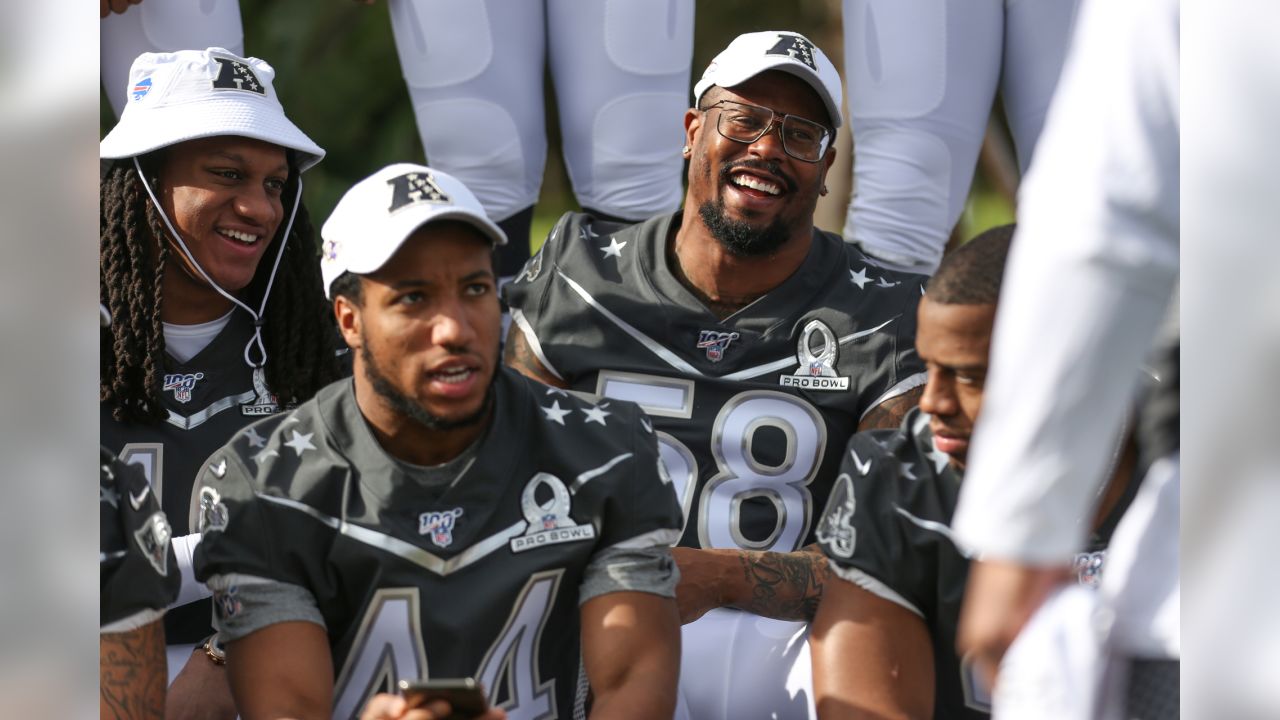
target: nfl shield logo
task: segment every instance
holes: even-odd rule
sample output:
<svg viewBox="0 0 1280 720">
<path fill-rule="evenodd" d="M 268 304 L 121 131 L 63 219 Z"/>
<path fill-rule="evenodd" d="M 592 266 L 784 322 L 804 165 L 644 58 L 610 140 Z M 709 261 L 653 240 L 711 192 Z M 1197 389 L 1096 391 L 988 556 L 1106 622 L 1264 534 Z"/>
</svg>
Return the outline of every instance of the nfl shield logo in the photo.
<svg viewBox="0 0 1280 720">
<path fill-rule="evenodd" d="M 700 334 L 696 347 L 700 349 L 705 349 L 707 359 L 713 362 L 719 362 L 723 357 L 725 351 L 731 342 L 739 338 L 739 332 L 726 332 L 703 330 Z"/>
</svg>

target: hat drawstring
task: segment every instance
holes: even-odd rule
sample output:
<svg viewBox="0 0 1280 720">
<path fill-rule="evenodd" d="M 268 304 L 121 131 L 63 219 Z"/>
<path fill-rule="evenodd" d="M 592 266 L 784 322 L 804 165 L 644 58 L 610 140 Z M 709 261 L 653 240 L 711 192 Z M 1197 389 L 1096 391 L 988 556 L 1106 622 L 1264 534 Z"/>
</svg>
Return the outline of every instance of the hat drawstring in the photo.
<svg viewBox="0 0 1280 720">
<path fill-rule="evenodd" d="M 267 353 L 261 332 L 264 322 L 263 317 L 278 268 L 299 207 L 302 191 L 302 179 L 299 173 L 295 198 L 275 260 L 263 296 L 260 309 L 256 312 L 222 288 L 209 276 L 190 251 L 164 211 L 135 155 L 132 159 L 144 187 L 166 227 L 172 235 L 184 255 L 205 281 L 217 292 L 250 314 L 254 321 L 254 333 L 244 349 L 244 359 L 250 367 L 259 368 L 265 366 Z M 261 358 L 260 362 L 254 362 L 250 353 L 256 345 Z"/>
</svg>

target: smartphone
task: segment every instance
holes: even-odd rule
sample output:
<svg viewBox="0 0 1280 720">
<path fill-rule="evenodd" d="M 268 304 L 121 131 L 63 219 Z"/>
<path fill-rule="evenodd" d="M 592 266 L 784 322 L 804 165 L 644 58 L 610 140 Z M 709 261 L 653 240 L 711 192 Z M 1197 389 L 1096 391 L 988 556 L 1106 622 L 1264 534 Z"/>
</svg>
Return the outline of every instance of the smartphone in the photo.
<svg viewBox="0 0 1280 720">
<path fill-rule="evenodd" d="M 488 709 L 487 700 L 482 686 L 472 678 L 450 678 L 446 679 L 402 680 L 398 683 L 399 692 L 404 695 L 410 707 L 420 707 L 433 700 L 444 700 L 452 706 L 452 713 L 444 720 L 468 720 L 482 716 Z"/>
</svg>

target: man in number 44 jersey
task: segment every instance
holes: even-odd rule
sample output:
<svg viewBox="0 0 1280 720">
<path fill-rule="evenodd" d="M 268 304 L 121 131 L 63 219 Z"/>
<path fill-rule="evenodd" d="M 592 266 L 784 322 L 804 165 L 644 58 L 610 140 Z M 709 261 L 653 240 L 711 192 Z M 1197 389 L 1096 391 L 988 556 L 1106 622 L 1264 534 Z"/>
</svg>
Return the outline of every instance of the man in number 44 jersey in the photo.
<svg viewBox="0 0 1280 720">
<path fill-rule="evenodd" d="M 660 465 L 655 435 L 630 403 L 592 404 L 499 367 L 500 311 L 491 249 L 506 239 L 465 186 L 450 176 L 415 164 L 386 167 L 349 190 L 323 228 L 322 270 L 340 329 L 354 356 L 354 378 L 330 385 L 295 411 L 253 424 L 205 462 L 200 481 L 197 574 L 214 590 L 215 624 L 225 645 L 232 686 L 241 717 L 356 717 L 375 694 L 391 692 L 400 679 L 476 677 L 496 709 L 484 718 L 580 718 L 590 685 L 593 713 L 639 718 L 670 716 L 675 705 L 679 636 L 674 590 L 678 575 L 668 547 L 679 538 L 680 508 Z M 404 703 L 380 695 L 363 717 L 401 717 Z"/>
<path fill-rule="evenodd" d="M 844 444 L 854 430 L 896 426 L 925 380 L 914 350 L 915 316 L 924 278 L 881 269 L 837 236 L 813 228 L 813 210 L 834 155 L 832 139 L 840 123 L 840 77 L 823 52 L 797 33 L 770 31 L 741 35 L 714 59 L 695 88 L 695 107 L 685 113 L 688 188 L 683 211 L 627 227 L 569 214 L 507 290 L 513 323 L 506 362 L 543 382 L 601 396 L 600 405 L 626 399 L 641 404 L 658 432 L 661 454 L 686 513 L 681 546 L 674 551 L 683 577 L 677 592 L 685 627 L 679 717 L 810 717 L 813 713 L 805 636 L 826 575 L 825 562 L 813 551 L 815 516 L 830 492 Z"/>
</svg>

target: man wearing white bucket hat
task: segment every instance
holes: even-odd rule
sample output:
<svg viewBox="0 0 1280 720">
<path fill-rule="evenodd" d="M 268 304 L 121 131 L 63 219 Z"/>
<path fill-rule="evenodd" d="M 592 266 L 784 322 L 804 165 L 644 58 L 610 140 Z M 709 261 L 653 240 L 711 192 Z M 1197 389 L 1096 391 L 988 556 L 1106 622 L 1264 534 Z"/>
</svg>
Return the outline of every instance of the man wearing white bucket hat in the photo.
<svg viewBox="0 0 1280 720">
<path fill-rule="evenodd" d="M 243 717 L 354 718 L 375 694 L 394 692 L 399 680 L 475 677 L 494 709 L 484 718 L 580 718 L 590 682 L 593 714 L 648 719 L 672 715 L 679 658 L 679 619 L 673 595 L 678 576 L 668 548 L 679 536 L 680 509 L 660 465 L 655 434 L 635 405 L 623 402 L 592 403 L 536 383 L 499 364 L 500 309 L 492 250 L 507 238 L 458 179 L 423 166 L 399 163 L 383 169 L 348 190 L 324 226 L 321 265 L 339 328 L 353 355 L 354 378 L 331 384 L 293 412 L 251 425 L 205 462 L 200 481 L 197 573 L 214 590 L 215 623 L 227 648 L 232 689 Z M 380 696 L 364 717 L 401 717 L 403 702 Z"/>
<path fill-rule="evenodd" d="M 301 174 L 325 153 L 287 118 L 273 88 L 274 70 L 261 59 L 238 57 L 220 48 L 139 55 L 129 75 L 129 100 L 120 121 L 101 142 L 100 299 L 114 318 L 101 347 L 100 404 L 101 443 L 127 463 L 141 465 L 175 532 L 174 547 L 184 579 L 179 605 L 165 615 L 171 674 L 184 667 L 196 643 L 209 634 L 210 607 L 191 575 L 190 559 L 195 537 L 188 526 L 192 489 L 200 461 L 250 421 L 307 398 L 340 375 L 333 326 L 325 308 L 311 224 L 301 201 Z M 194 658 L 206 670 L 210 664 L 202 652 Z"/>
<path fill-rule="evenodd" d="M 794 31 L 764 31 L 739 36 L 711 62 L 694 89 L 694 105 L 684 116 L 688 187 L 683 211 L 627 226 L 569 214 L 507 290 L 513 322 L 506 353 L 509 364 L 546 383 L 642 403 L 659 431 L 663 457 L 686 512 L 685 534 L 674 552 L 683 577 L 677 595 L 685 622 L 679 716 L 809 718 L 812 712 L 806 620 L 811 619 L 826 578 L 826 564 L 815 550 L 814 526 L 837 475 L 845 440 L 856 430 L 897 426 L 924 383 L 923 369 L 914 351 L 915 317 L 924 277 L 875 267 L 859 249 L 813 227 L 813 212 L 835 154 L 831 142 L 841 123 L 840 76 L 820 48 Z"/>
</svg>

